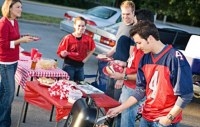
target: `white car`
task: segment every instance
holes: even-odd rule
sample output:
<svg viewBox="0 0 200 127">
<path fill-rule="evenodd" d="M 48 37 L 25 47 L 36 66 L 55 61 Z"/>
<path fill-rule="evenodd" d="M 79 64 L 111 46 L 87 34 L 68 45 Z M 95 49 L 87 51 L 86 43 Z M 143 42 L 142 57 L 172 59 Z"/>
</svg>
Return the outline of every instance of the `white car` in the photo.
<svg viewBox="0 0 200 127">
<path fill-rule="evenodd" d="M 81 16 L 87 20 L 87 25 L 102 27 L 103 27 L 120 22 L 121 22 L 121 10 L 119 8 L 115 8 L 106 6 L 99 6 L 87 10 L 83 12 L 81 12 L 67 11 L 64 15 L 65 19 L 60 22 L 60 29 L 71 33 L 72 31 L 73 33 L 73 21 L 75 17 L 80 16 Z"/>
<path fill-rule="evenodd" d="M 105 27 L 99 27 L 87 26 L 85 34 L 92 36 L 95 42 L 96 46 L 95 54 L 104 53 L 105 53 L 109 51 L 116 43 L 116 38 L 115 36 L 118 29 L 120 23 L 116 23 L 116 24 Z M 171 44 L 176 48 L 184 50 L 191 35 L 190 33 L 178 27 L 173 26 L 165 24 L 164 24 L 161 22 L 156 21 L 155 24 L 159 31 L 161 41 L 166 44 Z"/>
</svg>

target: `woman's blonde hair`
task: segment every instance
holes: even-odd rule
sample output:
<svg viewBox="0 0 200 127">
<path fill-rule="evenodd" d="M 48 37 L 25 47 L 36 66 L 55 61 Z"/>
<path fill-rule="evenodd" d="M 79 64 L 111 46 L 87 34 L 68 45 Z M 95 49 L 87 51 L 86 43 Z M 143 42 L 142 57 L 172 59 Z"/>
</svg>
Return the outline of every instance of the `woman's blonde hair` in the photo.
<svg viewBox="0 0 200 127">
<path fill-rule="evenodd" d="M 129 0 L 126 0 L 122 2 L 120 6 L 120 8 L 129 8 L 130 7 L 134 13 L 135 9 L 135 5 L 134 2 Z"/>
<path fill-rule="evenodd" d="M 3 17 L 11 18 L 10 17 L 10 7 L 11 9 L 13 5 L 18 2 L 22 3 L 21 0 L 5 0 L 3 4 L 1 9 Z"/>
</svg>

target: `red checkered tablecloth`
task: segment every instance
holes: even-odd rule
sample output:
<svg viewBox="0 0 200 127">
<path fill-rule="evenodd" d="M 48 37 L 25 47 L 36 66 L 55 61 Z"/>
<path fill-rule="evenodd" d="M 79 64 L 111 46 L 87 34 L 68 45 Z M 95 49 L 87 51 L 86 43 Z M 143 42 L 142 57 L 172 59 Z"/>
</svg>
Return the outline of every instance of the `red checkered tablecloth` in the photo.
<svg viewBox="0 0 200 127">
<path fill-rule="evenodd" d="M 29 60 L 20 60 L 19 59 L 18 64 L 17 70 L 15 75 L 15 79 L 18 84 L 24 88 L 26 84 L 27 81 L 30 81 L 31 78 L 38 77 L 49 77 L 63 79 L 69 79 L 69 77 L 68 73 L 59 68 L 48 70 L 41 69 L 37 68 L 34 70 L 30 69 L 31 65 L 31 61 Z"/>
</svg>

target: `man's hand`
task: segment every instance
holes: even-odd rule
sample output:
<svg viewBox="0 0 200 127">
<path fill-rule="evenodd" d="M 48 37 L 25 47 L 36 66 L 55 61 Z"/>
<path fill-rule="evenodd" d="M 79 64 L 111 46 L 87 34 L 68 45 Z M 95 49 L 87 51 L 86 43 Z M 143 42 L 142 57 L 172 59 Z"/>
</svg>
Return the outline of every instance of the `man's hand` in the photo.
<svg viewBox="0 0 200 127">
<path fill-rule="evenodd" d="M 65 50 L 64 50 L 60 52 L 60 54 L 62 57 L 66 57 L 68 54 L 69 53 Z"/>
<path fill-rule="evenodd" d="M 108 127 L 108 125 L 100 124 L 101 125 L 96 125 L 96 127 Z"/>
<path fill-rule="evenodd" d="M 28 36 L 24 36 L 20 38 L 20 42 L 25 43 L 31 42 L 35 40 L 31 37 L 33 36 L 26 35 Z"/>
<path fill-rule="evenodd" d="M 107 113 L 106 114 L 107 116 L 111 118 L 115 117 L 122 112 L 120 108 L 120 106 L 117 107 L 109 109 Z"/>
<path fill-rule="evenodd" d="M 117 80 L 115 84 L 115 88 L 117 89 L 121 89 L 123 86 L 123 84 L 124 80 Z"/>
<path fill-rule="evenodd" d="M 154 121 L 158 121 L 161 125 L 168 126 L 170 125 L 172 121 L 167 118 L 167 116 L 161 116 L 163 117 L 159 117 L 155 119 L 154 120 Z"/>
</svg>

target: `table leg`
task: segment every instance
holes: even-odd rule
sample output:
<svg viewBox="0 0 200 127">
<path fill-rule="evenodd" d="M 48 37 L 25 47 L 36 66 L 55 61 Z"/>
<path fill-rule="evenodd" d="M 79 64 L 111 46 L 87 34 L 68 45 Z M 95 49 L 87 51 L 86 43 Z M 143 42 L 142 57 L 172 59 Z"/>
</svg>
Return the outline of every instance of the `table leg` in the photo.
<svg viewBox="0 0 200 127">
<path fill-rule="evenodd" d="M 20 127 L 22 117 L 24 112 L 25 104 L 27 102 L 24 101 L 23 103 L 21 112 L 20 117 L 17 124 L 17 127 Z"/>
<path fill-rule="evenodd" d="M 19 94 L 20 86 L 18 83 L 18 86 L 16 96 L 20 95 Z"/>
<path fill-rule="evenodd" d="M 23 121 L 24 124 L 25 122 L 27 113 L 28 107 L 28 102 L 26 102 L 24 114 Z M 33 77 L 31 77 L 31 81 L 33 81 Z"/>
<path fill-rule="evenodd" d="M 28 102 L 26 102 L 25 108 L 24 112 L 23 123 L 25 123 L 27 113 L 28 107 Z"/>
<path fill-rule="evenodd" d="M 51 122 L 52 120 L 53 115 L 54 111 L 54 105 L 52 105 L 52 107 L 50 117 L 49 121 Z"/>
</svg>

